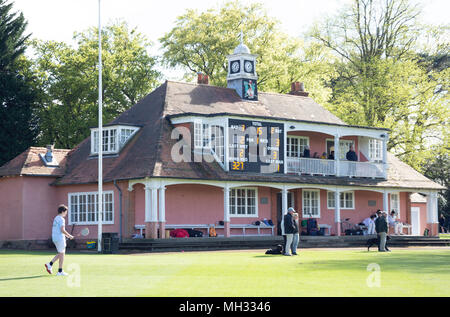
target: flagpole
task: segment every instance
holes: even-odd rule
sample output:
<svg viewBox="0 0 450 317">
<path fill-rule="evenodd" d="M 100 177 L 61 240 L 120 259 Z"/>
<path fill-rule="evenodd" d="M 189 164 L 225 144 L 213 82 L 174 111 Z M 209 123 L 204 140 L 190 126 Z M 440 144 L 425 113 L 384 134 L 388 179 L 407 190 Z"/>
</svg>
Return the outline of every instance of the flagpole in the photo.
<svg viewBox="0 0 450 317">
<path fill-rule="evenodd" d="M 99 42 L 98 44 L 99 50 L 98 71 L 99 69 L 98 88 L 98 138 L 99 142 L 98 151 L 98 212 L 98 252 L 100 253 L 102 250 L 102 225 L 103 203 L 103 179 L 102 170 L 103 148 L 102 108 L 102 63 L 101 30 L 101 16 L 100 12 L 101 6 L 101 0 L 98 0 L 98 30 Z"/>
</svg>

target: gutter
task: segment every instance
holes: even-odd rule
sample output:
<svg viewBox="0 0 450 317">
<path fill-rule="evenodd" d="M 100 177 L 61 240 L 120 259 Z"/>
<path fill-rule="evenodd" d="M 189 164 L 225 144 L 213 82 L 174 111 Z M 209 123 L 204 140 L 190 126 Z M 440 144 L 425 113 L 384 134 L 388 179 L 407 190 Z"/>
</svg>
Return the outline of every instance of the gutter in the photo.
<svg viewBox="0 0 450 317">
<path fill-rule="evenodd" d="M 117 180 L 114 180 L 114 186 L 116 187 L 119 192 L 119 214 L 120 212 L 119 221 L 119 237 L 121 243 L 122 241 L 122 234 L 123 236 L 122 229 L 122 195 L 122 191 L 118 185 L 117 184 Z"/>
</svg>

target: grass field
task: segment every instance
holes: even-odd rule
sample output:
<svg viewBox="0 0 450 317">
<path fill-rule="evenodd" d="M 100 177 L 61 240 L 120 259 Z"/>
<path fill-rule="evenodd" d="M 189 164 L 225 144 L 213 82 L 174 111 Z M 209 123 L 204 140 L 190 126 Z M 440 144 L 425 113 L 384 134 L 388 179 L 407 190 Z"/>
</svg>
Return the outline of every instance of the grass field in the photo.
<svg viewBox="0 0 450 317">
<path fill-rule="evenodd" d="M 223 296 L 227 297 L 288 296 L 450 296 L 450 248 L 430 248 L 396 249 L 389 253 L 368 252 L 362 249 L 302 249 L 297 256 L 265 255 L 263 250 L 239 251 L 164 253 L 125 255 L 111 255 L 76 253 L 66 254 L 65 270 L 71 274 L 67 277 L 59 277 L 47 273 L 44 268 L 44 263 L 50 260 L 54 253 L 0 250 L 0 296 L 146 296 L 191 297 L 204 296 L 208 297 Z"/>
</svg>

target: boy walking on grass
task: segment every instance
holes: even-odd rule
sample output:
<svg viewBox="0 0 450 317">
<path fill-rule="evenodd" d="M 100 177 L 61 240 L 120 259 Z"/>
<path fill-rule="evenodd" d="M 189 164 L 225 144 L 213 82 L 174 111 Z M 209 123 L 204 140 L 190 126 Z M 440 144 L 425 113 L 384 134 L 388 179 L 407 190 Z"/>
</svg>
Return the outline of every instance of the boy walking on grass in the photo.
<svg viewBox="0 0 450 317">
<path fill-rule="evenodd" d="M 63 265 L 66 246 L 66 238 L 73 239 L 74 237 L 68 233 L 65 229 L 65 218 L 69 209 L 64 205 L 60 205 L 58 208 L 58 215 L 54 219 L 52 229 L 52 240 L 56 247 L 58 253 L 50 262 L 45 264 L 45 268 L 49 274 L 52 274 L 52 267 L 55 262 L 59 260 L 59 267 L 58 271 L 57 276 L 67 276 L 68 274 L 63 271 Z"/>
</svg>

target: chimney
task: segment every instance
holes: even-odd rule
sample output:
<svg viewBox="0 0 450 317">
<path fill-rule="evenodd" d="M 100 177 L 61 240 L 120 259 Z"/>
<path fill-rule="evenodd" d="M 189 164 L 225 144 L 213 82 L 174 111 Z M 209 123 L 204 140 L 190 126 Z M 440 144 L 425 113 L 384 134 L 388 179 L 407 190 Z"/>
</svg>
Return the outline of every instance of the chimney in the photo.
<svg viewBox="0 0 450 317">
<path fill-rule="evenodd" d="M 291 85 L 291 90 L 289 94 L 294 95 L 301 96 L 305 96 L 306 98 L 309 94 L 309 93 L 305 91 L 303 82 L 293 82 Z"/>
<path fill-rule="evenodd" d="M 52 145 L 48 145 L 47 146 L 46 145 L 47 151 L 45 155 L 45 160 L 49 163 L 51 163 L 53 160 L 53 150 L 54 146 Z"/>
<path fill-rule="evenodd" d="M 200 72 L 197 73 L 198 77 L 197 83 L 199 84 L 203 84 L 208 85 L 209 83 L 209 76 L 204 74 Z"/>
</svg>

